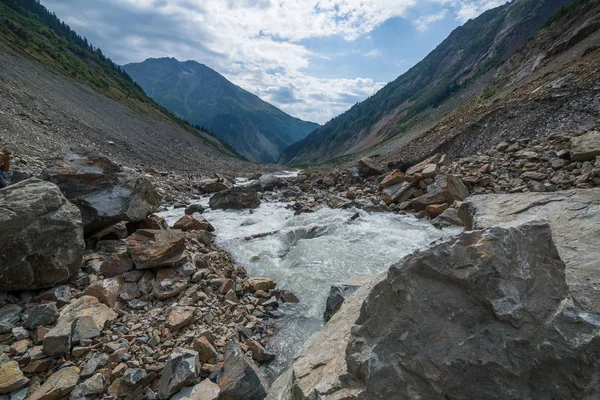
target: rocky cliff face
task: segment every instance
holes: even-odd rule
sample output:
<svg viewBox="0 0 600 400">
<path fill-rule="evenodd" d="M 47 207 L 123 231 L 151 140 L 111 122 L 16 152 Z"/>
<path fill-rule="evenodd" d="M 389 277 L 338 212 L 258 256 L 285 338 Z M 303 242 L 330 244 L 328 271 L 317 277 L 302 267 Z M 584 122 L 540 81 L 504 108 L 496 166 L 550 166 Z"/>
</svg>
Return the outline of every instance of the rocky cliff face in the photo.
<svg viewBox="0 0 600 400">
<path fill-rule="evenodd" d="M 600 388 L 597 383 L 599 371 L 594 361 L 600 350 L 598 310 L 589 313 L 581 309 L 570 293 L 565 278 L 565 266 L 552 239 L 550 227 L 544 223 L 532 222 L 512 228 L 492 228 L 464 233 L 456 238 L 405 258 L 385 274 L 375 278 L 371 286 L 362 288 L 346 302 L 322 332 L 314 336 L 296 357 L 292 369 L 274 384 L 268 399 L 480 399 L 544 398 L 591 399 L 598 395 Z"/>
<path fill-rule="evenodd" d="M 125 65 L 124 69 L 136 80 L 153 99 L 178 116 L 212 131 L 222 140 L 250 160 L 261 162 L 276 162 L 280 154 L 285 148 L 302 139 L 318 128 L 319 124 L 303 121 L 293 117 L 230 82 L 223 76 L 206 66 L 193 61 L 180 62 L 172 58 L 150 59 L 143 62 Z"/>
<path fill-rule="evenodd" d="M 372 97 L 331 121 L 308 137 L 285 151 L 280 161 L 292 164 L 327 160 L 366 151 L 383 154 L 392 161 L 417 161 L 437 151 L 458 155 L 468 155 L 512 137 L 542 137 L 562 129 L 586 129 L 593 125 L 600 115 L 596 78 L 598 52 L 592 51 L 598 40 L 595 18 L 598 2 L 575 2 L 567 17 L 558 18 L 550 25 L 538 30 L 554 12 L 572 1 L 537 1 L 519 0 L 490 11 L 459 28 L 423 61 Z"/>
</svg>

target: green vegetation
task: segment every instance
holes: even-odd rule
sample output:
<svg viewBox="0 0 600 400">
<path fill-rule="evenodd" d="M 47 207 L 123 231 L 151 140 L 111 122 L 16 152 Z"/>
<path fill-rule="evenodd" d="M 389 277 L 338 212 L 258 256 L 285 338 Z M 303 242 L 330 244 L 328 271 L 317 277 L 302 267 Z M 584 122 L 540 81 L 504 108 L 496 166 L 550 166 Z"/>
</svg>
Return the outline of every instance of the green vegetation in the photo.
<svg viewBox="0 0 600 400">
<path fill-rule="evenodd" d="M 235 156 L 242 157 L 228 146 L 202 136 L 196 130 L 215 136 L 210 132 L 200 126 L 193 126 L 184 120 L 172 114 L 149 98 L 124 70 L 104 55 L 101 49 L 94 46 L 85 38 L 80 36 L 54 14 L 36 0 L 0 0 L 0 41 L 7 43 L 14 49 L 25 53 L 38 61 L 48 68 L 86 84 L 98 91 L 137 110 L 164 116 L 199 137 L 205 144 Z"/>
<path fill-rule="evenodd" d="M 561 8 L 556 12 L 545 22 L 540 26 L 540 30 L 547 28 L 554 24 L 556 22 L 564 18 L 569 16 L 581 7 L 589 3 L 589 0 L 576 0 L 570 4 Z"/>
</svg>

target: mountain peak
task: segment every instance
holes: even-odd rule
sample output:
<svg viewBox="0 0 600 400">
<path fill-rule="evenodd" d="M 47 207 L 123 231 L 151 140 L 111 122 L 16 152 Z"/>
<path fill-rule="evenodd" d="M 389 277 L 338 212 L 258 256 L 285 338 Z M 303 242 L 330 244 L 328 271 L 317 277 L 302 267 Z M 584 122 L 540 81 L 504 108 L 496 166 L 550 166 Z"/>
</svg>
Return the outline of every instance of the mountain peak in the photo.
<svg viewBox="0 0 600 400">
<path fill-rule="evenodd" d="M 178 116 L 195 124 L 206 128 L 215 133 L 217 137 L 234 148 L 241 154 L 250 160 L 262 162 L 277 162 L 282 151 L 294 143 L 303 139 L 320 125 L 314 123 L 303 121 L 287 114 L 253 94 L 228 81 L 225 77 L 209 67 L 194 60 L 179 61 L 174 58 L 150 58 L 140 63 L 126 64 L 123 69 L 157 102 Z"/>
</svg>

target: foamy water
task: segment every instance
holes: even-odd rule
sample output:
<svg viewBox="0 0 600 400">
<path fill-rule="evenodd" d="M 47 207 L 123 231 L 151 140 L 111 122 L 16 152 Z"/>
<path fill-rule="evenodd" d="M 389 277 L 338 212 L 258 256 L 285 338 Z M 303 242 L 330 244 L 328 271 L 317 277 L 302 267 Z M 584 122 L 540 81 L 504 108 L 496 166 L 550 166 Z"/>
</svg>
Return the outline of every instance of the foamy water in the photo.
<svg viewBox="0 0 600 400">
<path fill-rule="evenodd" d="M 217 244 L 231 253 L 239 264 L 246 268 L 250 276 L 265 276 L 277 281 L 278 288 L 292 291 L 300 298 L 300 304 L 284 304 L 281 309 L 286 315 L 277 321 L 278 330 L 267 348 L 278 356 L 267 368 L 272 378 L 290 365 L 293 356 L 306 340 L 323 326 L 322 317 L 329 288 L 333 284 L 358 275 L 373 275 L 379 273 L 411 252 L 425 247 L 433 241 L 456 234 L 456 229 L 438 230 L 425 221 L 420 221 L 410 216 L 403 216 L 390 213 L 369 213 L 354 209 L 345 210 L 324 208 L 314 213 L 294 216 L 293 211 L 286 209 L 286 203 L 263 203 L 258 209 L 238 211 L 206 210 L 204 215 L 215 227 Z M 160 213 L 172 225 L 183 213 L 183 208 Z M 274 231 L 279 233 L 247 242 L 244 237 Z M 361 216 L 353 222 L 349 220 L 357 211 Z M 198 202 L 208 207 L 208 197 Z"/>
</svg>

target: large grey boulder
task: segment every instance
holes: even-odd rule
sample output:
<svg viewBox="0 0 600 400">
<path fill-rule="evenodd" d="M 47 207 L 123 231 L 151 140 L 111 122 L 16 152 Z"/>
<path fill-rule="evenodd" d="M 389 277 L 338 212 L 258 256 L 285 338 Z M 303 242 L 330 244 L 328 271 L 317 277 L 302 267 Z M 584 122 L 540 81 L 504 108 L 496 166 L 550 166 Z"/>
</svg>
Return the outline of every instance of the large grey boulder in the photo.
<svg viewBox="0 0 600 400">
<path fill-rule="evenodd" d="M 0 290 L 30 290 L 50 287 L 65 282 L 80 269 L 84 245 L 81 212 L 63 196 L 59 188 L 51 183 L 32 178 L 0 190 Z"/>
<path fill-rule="evenodd" d="M 230 209 L 249 209 L 258 208 L 261 203 L 259 198 L 256 192 L 249 188 L 239 188 L 237 187 L 232 189 L 220 192 L 213 195 L 210 199 L 209 204 L 212 209 L 221 209 L 225 210 Z"/>
<path fill-rule="evenodd" d="M 162 198 L 150 181 L 132 170 L 121 166 L 102 156 L 87 149 L 77 148 L 55 159 L 49 167 L 44 170 L 42 175 L 43 179 L 55 183 L 69 200 L 79 207 L 81 211 L 86 235 L 92 234 L 120 221 L 141 221 L 148 215 L 156 211 L 161 204 Z"/>
<path fill-rule="evenodd" d="M 566 264 L 566 280 L 571 293 L 577 304 L 587 311 L 600 314 L 600 291 L 597 286 L 600 281 L 600 188 L 593 189 L 564 191 L 551 193 L 532 193 L 493 195 L 479 195 L 469 197 L 460 208 L 459 213 L 468 229 L 481 229 L 493 226 L 511 227 L 530 221 L 544 218 L 549 224 L 561 258 Z"/>
<path fill-rule="evenodd" d="M 276 176 L 275 174 L 265 174 L 258 179 L 258 183 L 261 191 L 271 191 L 277 188 L 281 188 L 287 186 L 288 183 L 286 178 Z"/>
<path fill-rule="evenodd" d="M 232 400 L 264 400 L 269 389 L 269 384 L 266 378 L 251 359 L 247 358 L 244 354 L 238 343 L 230 341 L 227 346 L 227 350 L 224 362 L 223 372 L 219 378 L 218 383 L 221 393 L 221 398 Z"/>
<path fill-rule="evenodd" d="M 552 240 L 550 227 L 546 223 L 531 222 L 517 227 L 471 231 L 426 250 L 413 253 L 375 279 L 371 288 L 363 287 L 347 300 L 323 331 L 315 335 L 295 358 L 291 373 L 286 374 L 274 386 L 279 392 L 270 394 L 268 399 L 492 399 L 595 399 L 600 391 L 600 369 L 596 361 L 600 353 L 600 315 L 583 312 L 573 300 L 565 280 L 565 267 Z"/>
<path fill-rule="evenodd" d="M 194 383 L 200 372 L 200 364 L 197 352 L 185 349 L 176 349 L 171 354 L 162 371 L 159 386 L 158 395 L 159 399 L 164 400 L 169 398 L 184 387 Z"/>
<path fill-rule="evenodd" d="M 366 178 L 374 176 L 378 176 L 385 173 L 385 169 L 380 165 L 374 159 L 367 157 L 363 157 L 365 158 L 360 159 L 357 165 L 358 170 L 358 174 L 362 177 Z"/>
</svg>

